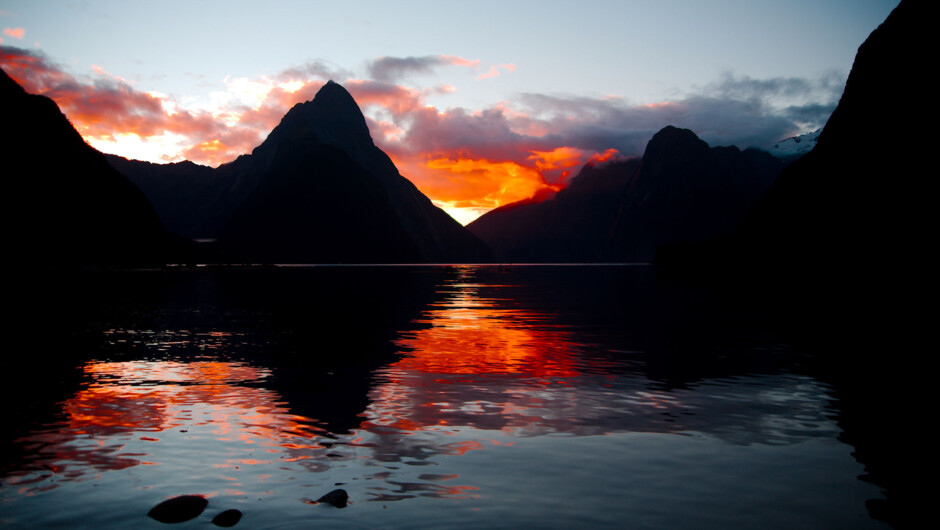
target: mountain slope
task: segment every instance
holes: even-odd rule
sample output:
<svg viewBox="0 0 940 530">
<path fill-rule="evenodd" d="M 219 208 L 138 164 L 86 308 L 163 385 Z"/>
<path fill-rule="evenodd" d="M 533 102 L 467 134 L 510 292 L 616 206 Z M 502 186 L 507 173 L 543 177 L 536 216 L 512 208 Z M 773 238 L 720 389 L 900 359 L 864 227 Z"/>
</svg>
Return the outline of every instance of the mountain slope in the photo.
<svg viewBox="0 0 940 530">
<path fill-rule="evenodd" d="M 271 160 L 270 166 L 260 173 L 261 181 L 219 234 L 219 242 L 233 254 L 249 260 L 284 263 L 382 263 L 421 262 L 422 257 L 413 238 L 402 227 L 385 190 L 374 176 L 362 168 L 339 149 L 329 145 L 313 144 L 302 149 L 290 150 Z"/>
<path fill-rule="evenodd" d="M 781 171 L 785 163 L 762 151 L 723 147 L 711 148 L 690 131 L 669 126 L 658 132 L 650 141 L 642 159 L 632 159 L 595 166 L 587 164 L 568 188 L 542 200 L 534 199 L 510 204 L 487 213 L 469 225 L 469 229 L 490 245 L 499 260 L 513 262 L 649 262 L 659 246 L 679 242 L 700 241 L 729 233 Z"/>
<path fill-rule="evenodd" d="M 619 261 L 644 262 L 652 261 L 658 247 L 683 242 L 698 242 L 730 233 L 782 169 L 783 163 L 765 152 L 749 150 L 743 152 L 735 147 L 711 148 L 691 131 L 668 126 L 655 134 L 648 144 L 639 169 L 631 179 L 623 195 L 613 234 L 612 256 Z"/>
<path fill-rule="evenodd" d="M 871 516 L 889 522 L 893 528 L 919 528 L 933 510 L 933 499 L 922 487 L 924 464 L 935 454 L 923 434 L 923 420 L 933 414 L 934 392 L 925 360 L 934 341 L 934 314 L 923 301 L 933 300 L 936 257 L 929 249 L 935 245 L 936 207 L 932 172 L 934 153 L 929 115 L 918 103 L 924 87 L 933 87 L 932 70 L 926 62 L 935 47 L 933 4 L 903 0 L 859 48 L 839 104 L 824 127 L 813 150 L 787 168 L 728 241 L 679 252 L 664 260 L 665 267 L 690 277 L 703 270 L 726 286 L 770 299 L 795 341 L 810 346 L 816 371 L 838 382 L 842 439 L 855 445 L 853 455 L 866 466 L 862 479 L 880 486 L 883 495 L 865 502 Z M 879 138 L 878 149 L 871 149 L 871 137 Z"/>
<path fill-rule="evenodd" d="M 218 216 L 212 215 L 213 210 L 210 205 L 220 197 L 224 197 L 231 183 L 222 174 L 209 167 L 198 165 L 188 161 L 169 164 L 158 164 L 128 159 L 115 155 L 105 154 L 109 163 L 139 188 L 151 202 L 165 228 L 171 232 L 192 239 L 213 238 L 220 228 Z"/>
<path fill-rule="evenodd" d="M 488 248 L 442 210 L 438 208 L 409 181 L 400 174 L 389 157 L 374 144 L 362 113 L 351 95 L 339 84 L 329 81 L 317 94 L 313 100 L 296 105 L 285 116 L 280 124 L 251 155 L 267 161 L 274 160 L 287 149 L 300 149 L 296 141 L 298 137 L 310 138 L 313 143 L 336 147 L 377 179 L 385 189 L 398 220 L 404 230 L 412 237 L 420 255 L 420 262 L 450 262 L 487 261 L 491 255 Z"/>
<path fill-rule="evenodd" d="M 486 245 L 437 207 L 397 170 L 390 158 L 374 144 L 361 111 L 351 95 L 342 86 L 330 81 L 310 101 L 293 106 L 260 146 L 232 162 L 206 171 L 190 165 L 143 167 L 145 163 L 112 159 L 112 163 L 137 179 L 148 196 L 152 197 L 166 223 L 184 235 L 196 238 L 219 238 L 221 244 L 254 260 L 281 262 L 311 261 L 339 262 L 360 261 L 468 262 L 489 261 L 492 255 Z M 358 204 L 355 193 L 363 193 Z"/>
<path fill-rule="evenodd" d="M 919 55 L 932 44 L 926 15 L 920 2 L 902 2 L 881 26 L 860 46 L 841 100 L 820 135 L 815 149 L 789 167 L 743 223 L 728 249 L 735 259 L 761 264 L 765 267 L 808 270 L 819 266 L 860 272 L 875 261 L 914 264 L 932 236 L 926 230 L 935 223 L 924 171 L 932 165 L 927 155 L 932 151 L 931 139 L 921 131 L 924 117 L 913 108 L 899 108 L 896 102 L 909 100 L 914 87 L 931 86 Z M 875 133 L 883 136 L 876 151 L 866 147 Z"/>
<path fill-rule="evenodd" d="M 467 226 L 469 230 L 486 242 L 501 262 L 601 262 L 609 244 L 609 234 L 624 186 L 639 165 L 639 159 L 633 159 L 600 164 L 588 164 L 573 178 L 569 187 L 549 197 L 538 197 L 505 205 L 488 212 Z"/>
<path fill-rule="evenodd" d="M 5 196 L 9 202 L 4 211 L 5 244 L 8 256 L 19 263 L 48 266 L 65 265 L 130 265 L 162 263 L 171 244 L 153 209 L 139 189 L 111 167 L 102 154 L 86 144 L 51 99 L 27 93 L 0 69 L 0 114 L 3 124 L 0 155 L 4 165 Z"/>
</svg>

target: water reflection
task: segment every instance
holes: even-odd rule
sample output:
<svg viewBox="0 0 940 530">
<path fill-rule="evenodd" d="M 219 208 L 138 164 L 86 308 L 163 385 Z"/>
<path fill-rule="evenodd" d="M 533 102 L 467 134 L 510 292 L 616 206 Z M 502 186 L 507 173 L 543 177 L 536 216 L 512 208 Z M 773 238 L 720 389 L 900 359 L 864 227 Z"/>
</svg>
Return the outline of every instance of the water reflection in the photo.
<svg viewBox="0 0 940 530">
<path fill-rule="evenodd" d="M 10 482 L 14 484 L 30 484 L 22 492 L 43 491 L 64 482 L 92 480 L 102 471 L 120 470 L 139 465 L 163 465 L 187 457 L 209 458 L 215 468 L 230 468 L 242 465 L 270 464 L 279 459 L 289 461 L 304 458 L 295 454 L 304 449 L 324 449 L 310 442 L 323 430 L 309 419 L 292 414 L 274 391 L 260 386 L 271 374 L 270 370 L 238 362 L 204 361 L 188 362 L 162 361 L 101 362 L 92 361 L 83 366 L 87 382 L 81 390 L 61 405 L 64 419 L 20 440 L 30 455 L 26 463 L 34 472 Z M 173 454 L 182 447 L 184 454 Z"/>
<path fill-rule="evenodd" d="M 409 434 L 454 426 L 467 427 L 514 436 L 532 436 L 559 433 L 585 435 L 619 432 L 704 432 L 735 443 L 793 443 L 805 438 L 832 436 L 837 430 L 826 407 L 828 389 L 809 377 L 792 374 L 737 374 L 696 382 L 684 388 L 666 390 L 646 376 L 643 352 L 618 350 L 624 343 L 596 344 L 577 327 L 561 322 L 558 314 L 525 306 L 525 301 L 508 296 L 521 286 L 495 283 L 475 283 L 476 268 L 465 268 L 443 285 L 442 298 L 422 314 L 418 329 L 401 333 L 395 342 L 405 354 L 402 359 L 379 370 L 363 429 L 384 434 L 397 430 Z M 382 450 L 387 456 L 410 453 L 398 445 Z"/>
<path fill-rule="evenodd" d="M 222 292 L 213 278 L 199 278 L 200 297 L 170 298 L 137 307 L 132 321 L 123 313 L 96 315 L 100 355 L 81 360 L 81 385 L 54 406 L 58 413 L 12 441 L 21 456 L 0 479 L 0 522 L 22 526 L 76 523 L 66 510 L 46 514 L 43 504 L 54 499 L 93 521 L 103 498 L 126 498 L 122 526 L 165 497 L 193 492 L 211 497 L 210 506 L 239 507 L 256 526 L 271 526 L 287 516 L 300 526 L 310 501 L 339 486 L 349 489 L 354 515 L 406 504 L 425 513 L 431 527 L 471 516 L 478 526 L 510 525 L 514 503 L 539 504 L 547 519 L 580 517 L 579 503 L 557 502 L 560 490 L 597 499 L 593 522 L 602 526 L 634 517 L 649 505 L 623 502 L 623 491 L 640 500 L 658 490 L 680 492 L 691 499 L 710 499 L 714 510 L 735 510 L 733 501 L 714 500 L 713 489 L 739 487 L 707 480 L 693 485 L 676 470 L 698 469 L 708 477 L 723 477 L 729 457 L 750 463 L 727 479 L 747 484 L 777 462 L 752 447 L 784 447 L 796 462 L 784 487 L 798 490 L 818 479 L 801 473 L 823 469 L 842 485 L 853 485 L 857 469 L 840 443 L 828 386 L 776 363 L 774 355 L 761 355 L 761 365 L 725 361 L 733 350 L 701 338 L 676 344 L 656 336 L 664 329 L 676 331 L 681 306 L 658 314 L 641 289 L 629 288 L 630 298 L 609 287 L 622 270 L 588 271 L 571 280 L 566 273 L 507 274 L 474 267 L 416 271 L 408 286 L 379 291 L 376 281 L 336 283 L 346 272 L 290 271 L 272 281 L 231 282 Z M 415 526 L 405 511 L 380 515 L 389 526 Z M 780 345 L 747 341 L 740 351 L 767 351 Z M 354 285 L 365 285 L 349 299 L 331 304 Z M 327 327 L 316 319 L 320 311 L 332 309 Z M 663 358 L 709 369 L 687 370 Z M 779 492 L 759 501 L 780 504 Z M 446 503 L 436 510 L 421 499 Z M 728 337 L 713 326 L 710 335 Z M 831 502 L 825 494 L 813 502 Z"/>
</svg>

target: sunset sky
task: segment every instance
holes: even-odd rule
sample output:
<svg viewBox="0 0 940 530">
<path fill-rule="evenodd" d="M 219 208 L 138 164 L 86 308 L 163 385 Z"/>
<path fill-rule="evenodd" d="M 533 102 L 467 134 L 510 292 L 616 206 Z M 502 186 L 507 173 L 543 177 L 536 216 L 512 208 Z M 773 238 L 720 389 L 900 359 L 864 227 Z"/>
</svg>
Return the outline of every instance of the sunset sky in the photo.
<svg viewBox="0 0 940 530">
<path fill-rule="evenodd" d="M 691 129 L 712 145 L 761 146 L 822 127 L 837 102 L 858 47 L 897 4 L 899 0 L 804 0 L 522 1 L 428 2 L 198 1 L 0 1 L 0 66 L 29 92 L 51 96 L 89 143 L 101 151 L 154 162 L 191 161 L 216 167 L 257 146 L 293 104 L 311 99 L 329 78 L 344 85 L 362 107 L 377 145 L 390 154 L 400 171 L 438 204 L 464 223 L 495 206 L 526 198 L 545 188 L 558 189 L 591 157 L 640 155 L 652 134 L 670 124 Z"/>
</svg>

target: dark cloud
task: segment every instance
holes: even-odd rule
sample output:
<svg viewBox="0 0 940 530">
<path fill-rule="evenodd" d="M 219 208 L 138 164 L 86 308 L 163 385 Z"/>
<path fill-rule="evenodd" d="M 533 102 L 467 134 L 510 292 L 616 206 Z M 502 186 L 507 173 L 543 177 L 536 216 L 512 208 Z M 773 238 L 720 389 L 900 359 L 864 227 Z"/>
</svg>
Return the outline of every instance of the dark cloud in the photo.
<svg viewBox="0 0 940 530">
<path fill-rule="evenodd" d="M 431 73 L 435 67 L 445 64 L 444 59 L 439 56 L 425 56 L 423 57 L 407 57 L 403 58 L 395 57 L 381 57 L 370 63 L 367 67 L 369 74 L 371 78 L 380 81 L 394 81 L 412 73 Z"/>
<path fill-rule="evenodd" d="M 536 138 L 529 137 L 514 132 L 510 123 L 501 109 L 489 109 L 474 113 L 458 108 L 440 112 L 436 108 L 417 108 L 408 116 L 406 134 L 401 141 L 409 151 L 419 153 L 461 153 L 465 156 L 495 160 L 511 160 L 525 157 L 532 148 L 542 148 L 546 145 Z"/>
<path fill-rule="evenodd" d="M 732 99 L 750 99 L 755 98 L 762 99 L 775 97 L 796 98 L 822 98 L 826 100 L 838 99 L 844 87 L 845 76 L 835 72 L 828 72 L 815 79 L 811 79 L 796 77 L 777 77 L 765 79 L 757 79 L 747 76 L 737 76 L 727 71 L 719 81 L 706 86 L 704 93 Z"/>
<path fill-rule="evenodd" d="M 346 69 L 319 61 L 309 61 L 301 65 L 285 69 L 277 74 L 277 80 L 309 79 L 312 78 L 316 79 L 340 81 L 353 77 L 352 72 Z"/>
<path fill-rule="evenodd" d="M 24 89 L 31 93 L 41 93 L 49 88 L 72 80 L 72 77 L 62 72 L 61 68 L 47 58 L 44 54 L 12 46 L 0 45 L 0 66 L 13 78 L 17 80 Z"/>
<path fill-rule="evenodd" d="M 823 127 L 837 105 L 837 101 L 826 104 L 820 104 L 794 105 L 786 107 L 783 111 L 783 115 L 796 123 L 800 124 L 803 128 L 813 130 Z"/>
<path fill-rule="evenodd" d="M 399 80 L 413 74 L 424 74 L 433 72 L 436 68 L 449 65 L 466 66 L 476 66 L 479 61 L 465 59 L 456 56 L 442 55 L 430 55 L 419 57 L 381 57 L 369 63 L 366 68 L 371 78 L 377 81 L 390 82 Z"/>
<path fill-rule="evenodd" d="M 667 125 L 689 128 L 711 145 L 766 146 L 808 128 L 813 129 L 823 126 L 834 108 L 841 92 L 833 77 L 827 76 L 814 80 L 795 78 L 762 80 L 728 77 L 700 92 L 680 99 L 647 105 L 633 105 L 621 99 L 555 96 L 543 94 L 523 94 L 517 99 L 521 112 L 514 125 L 515 130 L 526 128 L 549 130 L 553 139 L 566 145 L 598 151 L 613 147 L 625 154 L 642 154 L 648 139 L 657 131 Z M 807 102 L 799 104 L 785 104 L 789 101 Z"/>
</svg>

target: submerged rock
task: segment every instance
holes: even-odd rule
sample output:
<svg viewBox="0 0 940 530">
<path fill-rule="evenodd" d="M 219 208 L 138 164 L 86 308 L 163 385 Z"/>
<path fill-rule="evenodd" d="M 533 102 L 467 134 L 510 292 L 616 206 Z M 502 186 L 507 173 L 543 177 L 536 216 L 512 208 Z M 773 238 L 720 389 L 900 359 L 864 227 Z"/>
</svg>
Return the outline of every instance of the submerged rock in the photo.
<svg viewBox="0 0 940 530">
<path fill-rule="evenodd" d="M 336 489 L 324 495 L 317 500 L 318 503 L 324 503 L 329 504 L 338 508 L 343 508 L 347 506 L 348 499 L 348 495 L 346 491 L 342 489 Z"/>
<path fill-rule="evenodd" d="M 208 500 L 204 497 L 196 495 L 182 495 L 164 501 L 155 506 L 148 512 L 148 516 L 162 523 L 180 523 L 194 518 L 198 516 L 204 511 L 208 504 Z"/>
<path fill-rule="evenodd" d="M 229 509 L 218 514 L 212 519 L 212 523 L 221 527 L 231 527 L 237 524 L 242 516 L 242 512 L 236 509 Z"/>
</svg>

